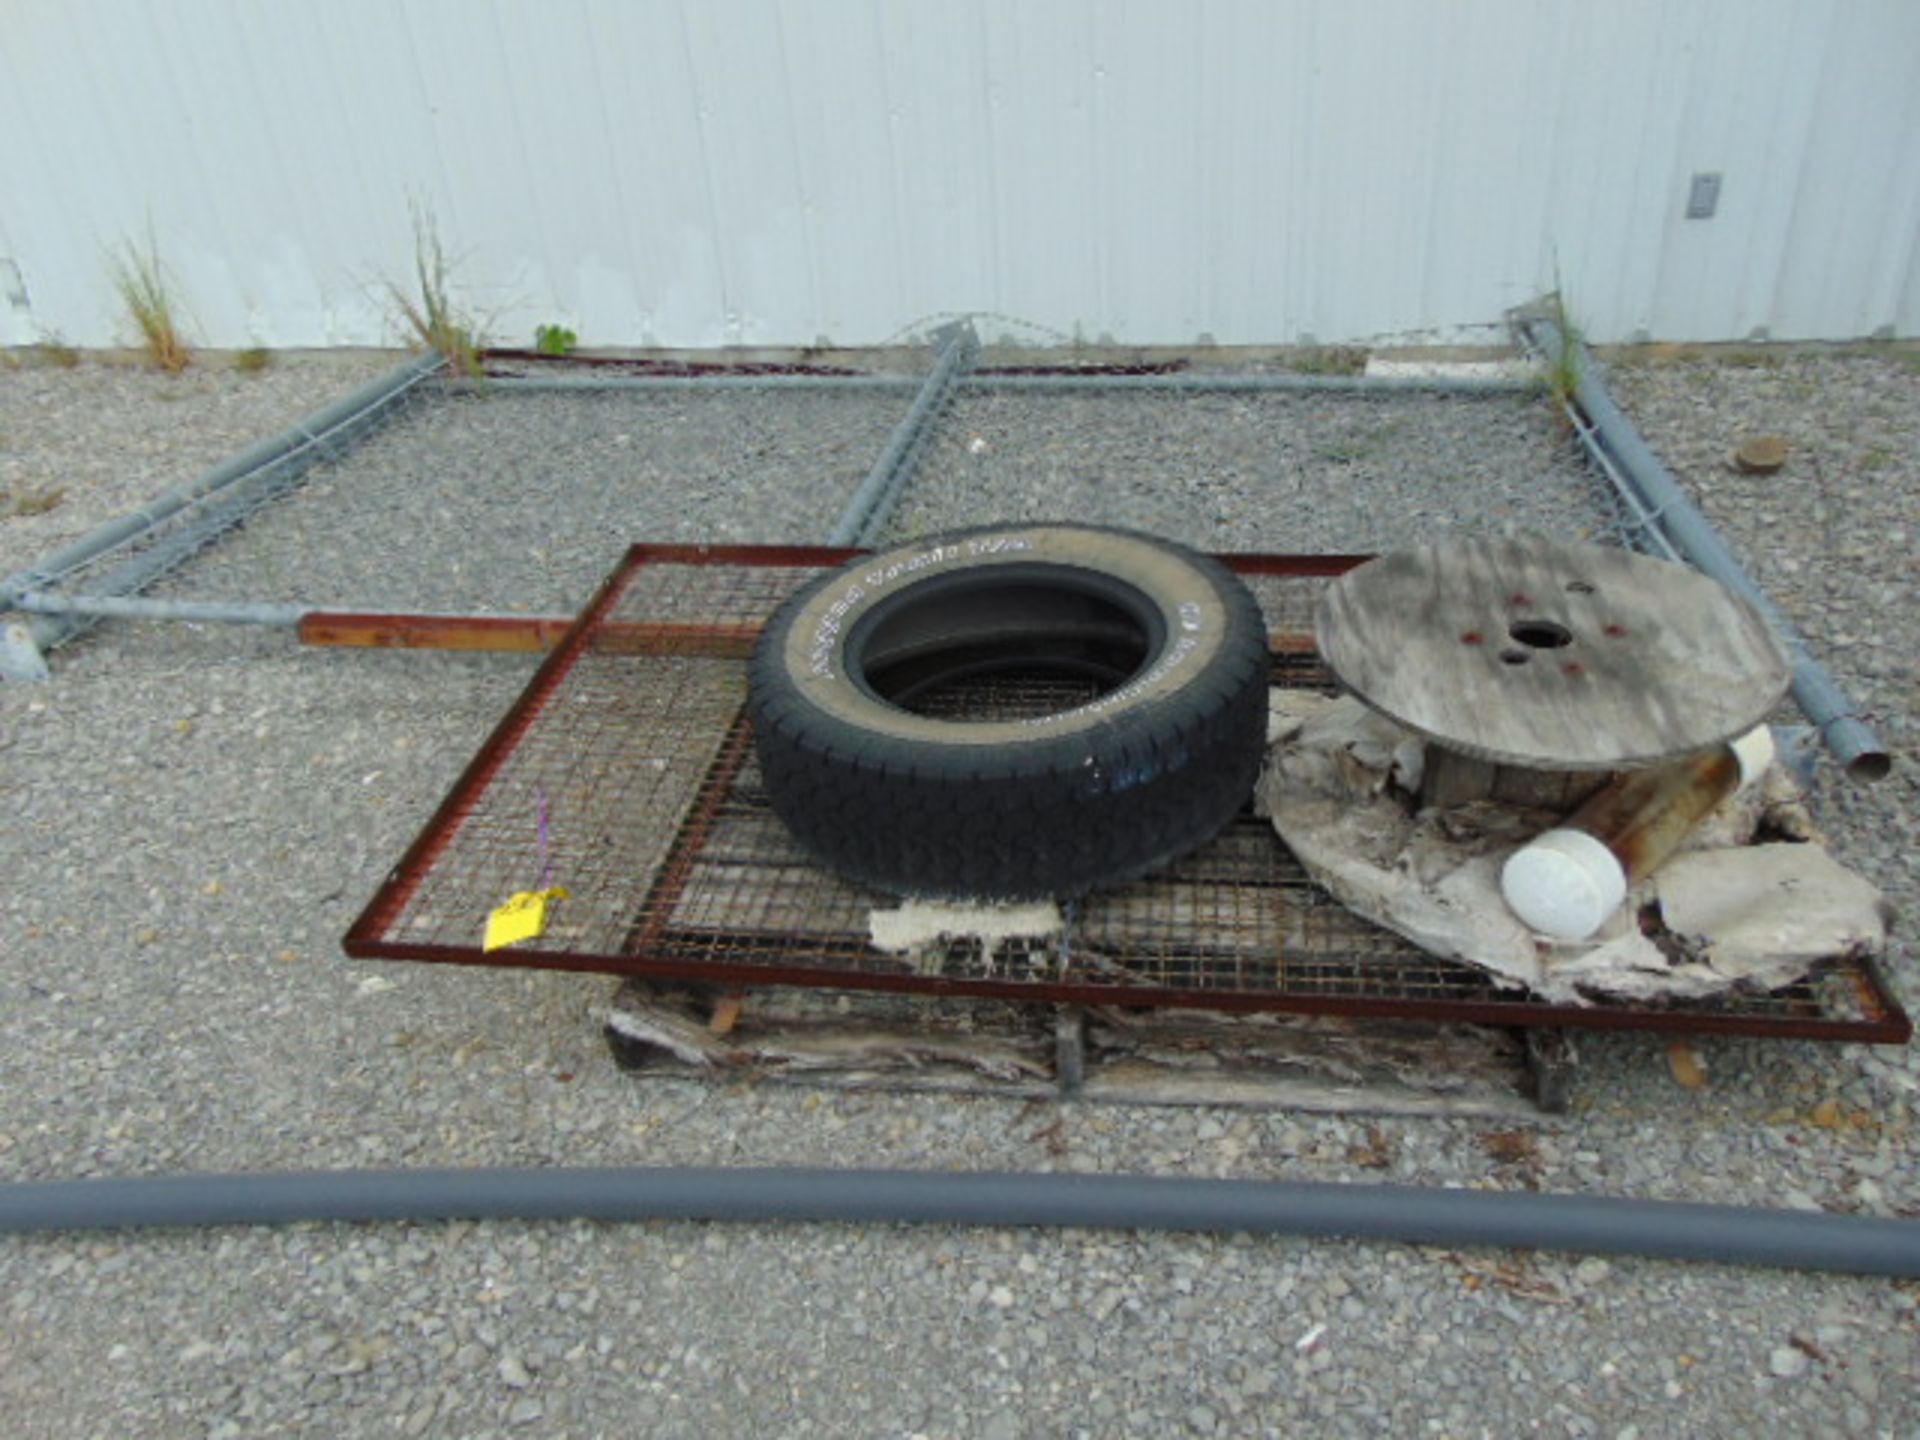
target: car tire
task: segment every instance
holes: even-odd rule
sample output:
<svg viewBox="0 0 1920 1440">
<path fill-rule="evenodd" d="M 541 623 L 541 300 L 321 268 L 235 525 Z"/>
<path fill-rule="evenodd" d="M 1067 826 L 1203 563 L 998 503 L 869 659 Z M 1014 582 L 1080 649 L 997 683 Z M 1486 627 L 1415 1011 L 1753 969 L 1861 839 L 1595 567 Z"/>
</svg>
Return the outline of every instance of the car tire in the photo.
<svg viewBox="0 0 1920 1440">
<path fill-rule="evenodd" d="M 1264 619 L 1247 587 L 1215 561 L 1148 534 L 1081 525 L 1043 524 L 966 529 L 859 558 L 806 584 L 777 611 L 759 638 L 750 668 L 749 713 L 769 803 L 804 846 L 832 869 L 867 885 L 901 894 L 987 900 L 1069 897 L 1138 876 L 1204 843 L 1239 811 L 1255 781 L 1264 746 L 1268 660 Z M 981 681 L 1004 688 L 1033 681 L 1082 686 L 1063 706 L 1043 699 L 1037 713 L 994 717 L 941 715 L 929 698 Z"/>
</svg>

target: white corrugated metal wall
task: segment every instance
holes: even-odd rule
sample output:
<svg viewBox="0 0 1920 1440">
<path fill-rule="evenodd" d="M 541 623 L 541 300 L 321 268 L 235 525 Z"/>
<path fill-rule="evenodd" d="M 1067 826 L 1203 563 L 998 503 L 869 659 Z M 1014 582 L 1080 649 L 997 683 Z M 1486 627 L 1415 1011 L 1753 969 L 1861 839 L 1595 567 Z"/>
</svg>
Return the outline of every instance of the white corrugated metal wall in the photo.
<svg viewBox="0 0 1920 1440">
<path fill-rule="evenodd" d="M 391 341 L 381 284 L 411 266 L 410 200 L 432 209 L 465 293 L 506 339 L 564 319 L 589 343 L 682 345 L 881 342 L 934 312 L 993 311 L 1062 333 L 1135 342 L 1326 342 L 1484 323 L 1560 278 L 1596 338 L 1846 337 L 1920 333 L 1920 5 L 1911 0 L 982 0 L 330 0 L 17 0 L 0 11 L 0 339 L 107 343 L 124 334 L 107 275 L 110 249 L 151 230 L 203 343 L 302 345 Z M 1725 176 L 1715 218 L 1682 218 L 1693 172 Z"/>
</svg>

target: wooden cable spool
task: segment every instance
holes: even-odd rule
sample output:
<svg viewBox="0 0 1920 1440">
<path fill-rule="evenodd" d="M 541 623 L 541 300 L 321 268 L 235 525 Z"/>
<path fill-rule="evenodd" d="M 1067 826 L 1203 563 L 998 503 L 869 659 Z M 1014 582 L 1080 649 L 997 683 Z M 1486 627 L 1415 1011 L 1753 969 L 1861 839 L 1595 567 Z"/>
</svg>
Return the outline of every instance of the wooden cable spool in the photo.
<svg viewBox="0 0 1920 1440">
<path fill-rule="evenodd" d="M 1758 725 L 1781 699 L 1791 678 L 1791 662 L 1766 621 L 1752 605 L 1697 570 L 1610 547 L 1529 539 L 1467 539 L 1382 555 L 1332 583 L 1316 616 L 1316 643 L 1338 680 L 1365 704 L 1430 741 L 1421 799 L 1427 805 L 1489 797 L 1565 811 L 1618 772 L 1663 765 L 1716 748 Z"/>
</svg>

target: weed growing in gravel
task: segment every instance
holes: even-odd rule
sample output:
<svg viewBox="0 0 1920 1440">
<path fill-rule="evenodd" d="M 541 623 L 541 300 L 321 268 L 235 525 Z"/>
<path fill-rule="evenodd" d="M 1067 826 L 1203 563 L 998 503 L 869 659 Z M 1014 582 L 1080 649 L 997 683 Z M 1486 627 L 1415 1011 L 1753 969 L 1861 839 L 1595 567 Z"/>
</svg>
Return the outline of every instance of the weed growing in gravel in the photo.
<svg viewBox="0 0 1920 1440">
<path fill-rule="evenodd" d="M 258 373 L 270 367 L 273 361 L 272 352 L 263 347 L 253 347 L 239 352 L 234 359 L 235 368 L 244 373 Z"/>
<path fill-rule="evenodd" d="M 24 493 L 16 496 L 0 491 L 0 519 L 11 516 L 28 517 L 44 514 L 56 508 L 64 501 L 65 491 L 57 488 L 30 494 Z"/>
<path fill-rule="evenodd" d="M 142 339 L 143 348 L 151 364 L 169 374 L 179 374 L 191 364 L 191 355 L 179 331 L 176 302 L 171 285 L 158 256 L 156 243 L 150 233 L 144 253 L 131 242 L 125 243 L 113 262 L 115 289 Z"/>
<path fill-rule="evenodd" d="M 42 363 L 56 368 L 71 369 L 77 367 L 81 360 L 80 352 L 74 347 L 67 344 L 55 333 L 47 337 L 37 348 L 37 353 Z"/>
<path fill-rule="evenodd" d="M 556 324 L 542 324 L 536 329 L 535 342 L 536 353 L 548 356 L 563 357 L 571 353 L 576 346 L 578 337 L 572 329 Z"/>
<path fill-rule="evenodd" d="M 1546 299 L 1547 315 L 1560 335 L 1561 343 L 1559 354 L 1545 372 L 1543 379 L 1549 393 L 1560 405 L 1571 405 L 1583 375 L 1581 356 L 1584 348 L 1584 333 L 1573 317 L 1556 276 L 1556 290 Z"/>
<path fill-rule="evenodd" d="M 416 294 L 390 281 L 386 288 L 399 323 L 422 347 L 438 352 L 457 372 L 476 379 L 482 374 L 479 356 L 482 342 L 477 321 L 452 299 L 449 287 L 452 267 L 444 252 L 431 211 L 416 205 L 413 210 Z"/>
<path fill-rule="evenodd" d="M 1357 346 L 1328 346 L 1308 349 L 1291 358 L 1289 368 L 1298 373 L 1311 375 L 1354 376 L 1364 373 L 1369 358 L 1367 349 Z"/>
</svg>

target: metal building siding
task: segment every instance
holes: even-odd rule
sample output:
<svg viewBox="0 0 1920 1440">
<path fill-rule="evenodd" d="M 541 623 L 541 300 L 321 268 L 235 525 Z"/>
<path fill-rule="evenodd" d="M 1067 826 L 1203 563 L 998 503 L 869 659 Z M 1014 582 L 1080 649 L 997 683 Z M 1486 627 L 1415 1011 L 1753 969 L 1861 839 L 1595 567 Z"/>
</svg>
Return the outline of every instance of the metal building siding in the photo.
<svg viewBox="0 0 1920 1440">
<path fill-rule="evenodd" d="M 466 296 L 504 338 L 562 319 L 592 342 L 688 345 L 881 341 L 946 311 L 1004 314 L 1010 333 L 1142 341 L 1328 341 L 1480 326 L 1561 278 L 1584 325 L 1599 339 L 1920 334 L 1920 6 L 1905 0 L 1391 0 L 944 0 L 342 0 L 324 7 L 245 0 L 20 0 L 0 18 L 0 252 L 23 276 L 31 308 L 0 303 L 0 341 L 124 339 L 108 276 L 111 250 L 152 230 L 200 340 L 228 345 L 374 343 L 394 338 L 383 285 L 409 278 L 414 201 L 432 210 Z M 1726 177 L 1714 220 L 1683 219 L 1688 177 L 1705 169 Z"/>
</svg>

